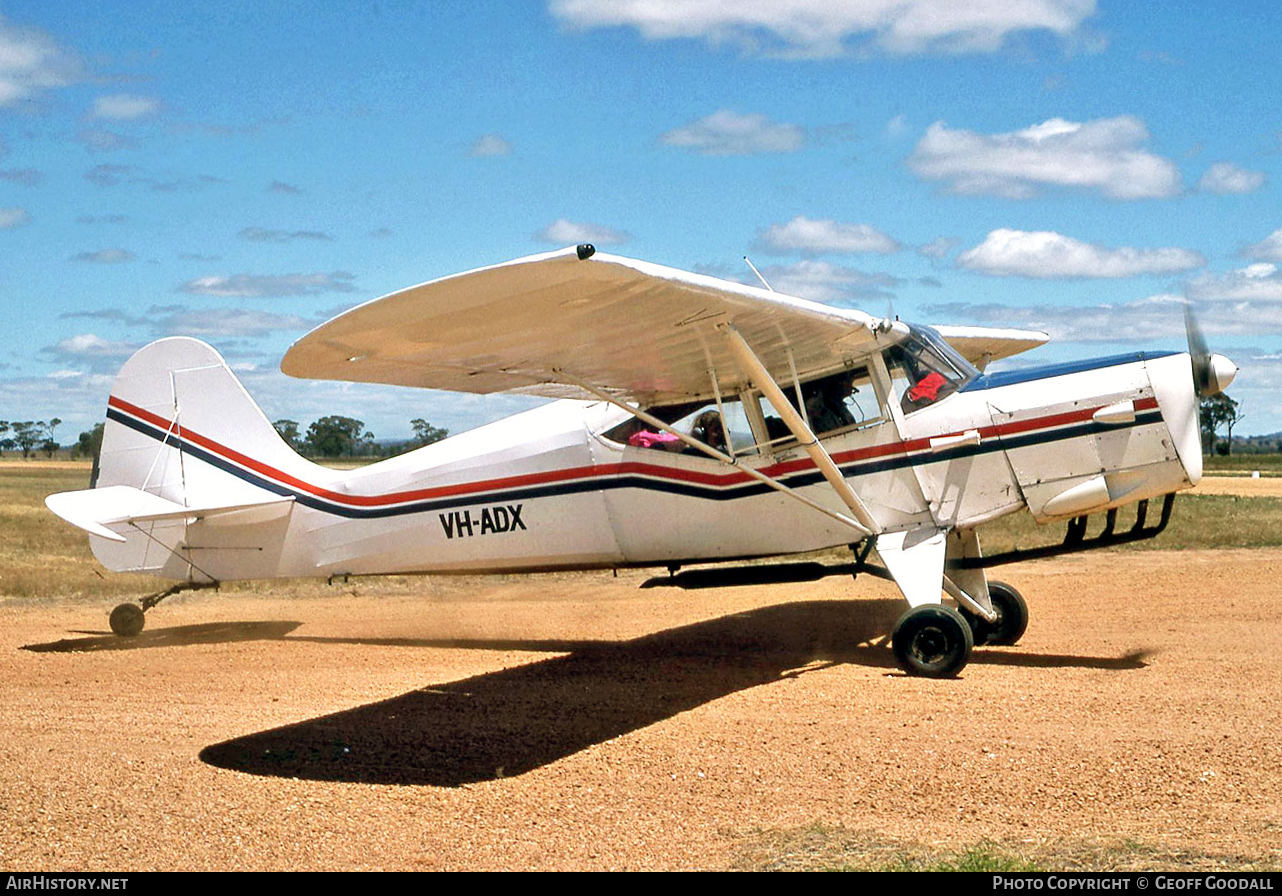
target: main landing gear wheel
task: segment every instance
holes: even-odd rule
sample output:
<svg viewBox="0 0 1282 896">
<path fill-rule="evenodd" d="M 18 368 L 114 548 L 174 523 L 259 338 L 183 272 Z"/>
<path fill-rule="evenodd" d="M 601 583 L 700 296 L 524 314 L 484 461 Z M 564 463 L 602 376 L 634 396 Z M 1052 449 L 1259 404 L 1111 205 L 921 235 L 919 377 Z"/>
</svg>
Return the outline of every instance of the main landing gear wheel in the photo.
<svg viewBox="0 0 1282 896">
<path fill-rule="evenodd" d="M 112 632 L 121 637 L 134 637 L 142 632 L 145 622 L 145 612 L 138 604 L 124 603 L 114 608 L 110 615 L 110 625 Z"/>
<path fill-rule="evenodd" d="M 957 610 L 943 605 L 923 605 L 910 610 L 897 621 L 892 637 L 892 648 L 899 665 L 910 675 L 939 678 L 955 676 L 967 664 L 974 643 L 971 627 Z"/>
<path fill-rule="evenodd" d="M 1021 594 L 1008 584 L 994 580 L 988 584 L 992 606 L 998 617 L 996 622 L 990 623 L 964 609 L 960 611 L 971 627 L 975 645 L 988 645 L 1007 646 L 1016 644 L 1026 631 L 1029 619 L 1027 604 Z"/>
</svg>

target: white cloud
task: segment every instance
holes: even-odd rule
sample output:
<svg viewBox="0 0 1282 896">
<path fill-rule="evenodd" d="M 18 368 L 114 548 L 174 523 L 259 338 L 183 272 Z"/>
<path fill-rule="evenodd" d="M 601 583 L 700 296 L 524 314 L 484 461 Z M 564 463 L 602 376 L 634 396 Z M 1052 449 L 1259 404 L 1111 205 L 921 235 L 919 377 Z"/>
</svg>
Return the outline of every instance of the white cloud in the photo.
<svg viewBox="0 0 1282 896">
<path fill-rule="evenodd" d="M 1001 0 L 971 0 L 962 4 L 932 0 L 744 0 L 732 4 L 719 0 L 552 0 L 550 12 L 567 25 L 578 28 L 633 27 L 648 39 L 694 38 L 715 46 L 730 44 L 749 51 L 789 57 L 820 58 L 842 55 L 852 49 L 872 47 L 891 54 L 991 52 L 1001 47 L 1010 35 L 1027 31 L 1047 31 L 1069 39 L 1094 11 L 1094 0 L 1031 0 L 1017 4 Z"/>
<path fill-rule="evenodd" d="M 1207 274 L 1192 280 L 1186 285 L 1186 291 L 1190 298 L 1219 302 L 1282 302 L 1282 278 L 1276 265 L 1266 262 L 1258 262 L 1241 269 L 1222 274 Z"/>
<path fill-rule="evenodd" d="M 118 363 L 110 372 L 92 373 L 62 370 L 43 376 L 12 379 L 0 379 L 0 407 L 22 409 L 23 416 L 32 419 L 49 419 L 55 415 L 64 421 L 56 434 L 60 442 L 73 441 L 76 432 L 88 429 L 102 420 Z"/>
<path fill-rule="evenodd" d="M 0 230 L 12 229 L 29 223 L 31 219 L 30 215 L 25 208 L 19 207 L 10 207 L 8 208 L 0 208 Z"/>
<path fill-rule="evenodd" d="M 1163 294 L 1132 302 L 1081 306 L 1067 305 L 1011 306 L 994 303 L 946 303 L 926 306 L 923 310 L 935 323 L 969 323 L 1040 330 L 1050 335 L 1053 341 L 1122 343 L 1127 342 L 1151 343 L 1156 340 L 1184 336 L 1184 300 L 1182 296 Z"/>
<path fill-rule="evenodd" d="M 1277 229 L 1263 240 L 1259 242 L 1246 247 L 1242 253 L 1245 257 L 1259 261 L 1282 262 L 1282 229 Z"/>
<path fill-rule="evenodd" d="M 499 134 L 485 134 L 474 143 L 469 152 L 470 157 L 488 157 L 505 156 L 511 154 L 512 150 L 511 144 Z"/>
<path fill-rule="evenodd" d="M 563 218 L 551 223 L 532 236 L 536 241 L 558 245 L 564 245 L 588 243 L 599 244 L 620 244 L 628 242 L 631 238 L 628 233 L 597 224 L 573 222 Z"/>
<path fill-rule="evenodd" d="M 286 243 L 296 240 L 317 241 L 332 241 L 332 237 L 324 232 L 310 231 L 293 231 L 271 230 L 259 227 L 245 227 L 236 235 L 243 240 L 261 242 Z"/>
<path fill-rule="evenodd" d="M 130 327 L 147 325 L 152 322 L 150 318 L 136 316 L 121 308 L 100 308 L 100 309 L 65 312 L 59 315 L 60 319 L 84 319 L 108 321 Z"/>
<path fill-rule="evenodd" d="M 132 138 L 109 130 L 98 128 L 87 128 L 79 131 L 76 135 L 75 139 L 91 152 L 104 153 L 133 149 L 137 148 L 137 142 Z"/>
<path fill-rule="evenodd" d="M 152 322 L 156 331 L 161 334 L 194 336 L 206 338 L 219 337 L 260 337 L 276 331 L 306 332 L 318 323 L 295 315 L 284 315 L 249 309 L 224 308 L 191 310 L 179 306 L 169 308 Z"/>
<path fill-rule="evenodd" d="M 773 289 L 784 294 L 829 304 L 848 305 L 855 301 L 888 298 L 892 294 L 888 291 L 903 282 L 887 274 L 869 273 L 816 260 L 804 260 L 791 265 L 767 267 L 761 272 Z"/>
<path fill-rule="evenodd" d="M 61 364 L 86 366 L 97 372 L 113 372 L 141 346 L 136 343 L 106 340 L 93 333 L 85 333 L 71 336 L 41 350 L 41 354 Z"/>
<path fill-rule="evenodd" d="M 776 224 L 758 233 L 758 242 L 767 251 L 782 254 L 796 252 L 811 254 L 836 253 L 892 253 L 902 248 L 898 242 L 867 224 L 850 224 L 829 220 L 814 220 L 799 216 L 782 225 Z"/>
<path fill-rule="evenodd" d="M 115 264 L 133 261 L 135 256 L 127 250 L 119 248 L 111 248 L 90 252 L 82 252 L 72 256 L 70 260 L 76 262 L 100 264 Z"/>
<path fill-rule="evenodd" d="M 104 163 L 96 166 L 83 174 L 84 179 L 98 186 L 105 187 L 117 186 L 125 182 L 142 185 L 155 192 L 167 193 L 184 192 L 195 192 L 226 182 L 223 178 L 203 174 L 178 178 L 166 181 L 150 176 L 142 169 L 136 166 Z"/>
<path fill-rule="evenodd" d="M 957 260 L 957 266 L 996 276 L 1020 276 L 1046 279 L 1063 278 L 1119 278 L 1150 274 L 1167 274 L 1199 267 L 1206 263 L 1199 253 L 1179 248 L 1140 249 L 1129 247 L 1112 249 L 1084 242 L 1053 232 L 1030 232 L 999 228 L 989 233 L 984 242 L 960 255 Z"/>
<path fill-rule="evenodd" d="M 106 187 L 119 185 L 125 178 L 137 175 L 138 169 L 134 166 L 105 163 L 96 166 L 85 173 L 83 178 L 98 186 Z"/>
<path fill-rule="evenodd" d="M 14 106 L 37 96 L 45 90 L 70 85 L 81 78 L 81 66 L 75 54 L 59 47 L 48 34 L 38 29 L 10 25 L 0 16 L 0 107 Z"/>
<path fill-rule="evenodd" d="M 132 353 L 136 346 L 120 342 L 111 342 L 103 339 L 95 334 L 89 333 L 76 335 L 60 341 L 52 348 L 67 356 L 112 354 L 116 355 Z"/>
<path fill-rule="evenodd" d="M 160 104 L 153 98 L 136 96 L 127 94 L 114 94 L 95 98 L 92 115 L 94 118 L 115 120 L 133 120 L 153 115 L 159 110 Z"/>
<path fill-rule="evenodd" d="M 1264 172 L 1247 170 L 1227 161 L 1214 164 L 1205 172 L 1198 185 L 1200 190 L 1221 194 L 1251 192 L 1261 187 L 1266 180 Z"/>
<path fill-rule="evenodd" d="M 1174 163 L 1141 148 L 1149 135 L 1142 122 L 1130 115 L 1079 123 L 1055 118 L 1016 132 L 988 135 L 948 128 L 943 122 L 932 123 L 908 160 L 909 167 L 923 179 L 947 181 L 952 191 L 964 194 L 990 194 L 1013 198 L 1031 198 L 1044 186 L 1097 190 L 1114 199 L 1135 199 L 1173 196 L 1183 188 L 1180 173 Z"/>
<path fill-rule="evenodd" d="M 15 169 L 0 170 L 0 181 L 31 187 L 38 186 L 42 181 L 45 175 L 40 170 L 31 168 Z"/>
<path fill-rule="evenodd" d="M 803 129 L 796 125 L 771 123 L 765 115 L 757 114 L 742 115 L 729 110 L 720 110 L 710 115 L 663 134 L 660 139 L 664 144 L 690 149 L 705 156 L 732 156 L 792 152 L 801 148 L 806 138 Z"/>
<path fill-rule="evenodd" d="M 259 337 L 275 331 L 299 331 L 309 329 L 321 321 L 346 310 L 348 306 L 337 308 L 317 319 L 248 309 L 226 308 L 219 309 L 191 308 L 184 305 L 153 306 L 140 315 L 120 308 L 109 308 L 63 313 L 60 318 L 95 320 L 145 331 L 151 339 L 171 335 L 195 335 L 207 337 Z M 109 343 L 92 334 L 83 334 L 64 340 L 42 351 L 58 355 L 66 363 L 77 355 L 110 356 L 128 355 L 139 346 L 129 343 Z"/>
<path fill-rule="evenodd" d="M 179 291 L 197 295 L 226 298 L 231 297 L 281 297 L 313 295 L 329 292 L 349 292 L 354 290 L 353 274 L 339 271 L 330 273 L 271 275 L 256 275 L 241 273 L 228 276 L 208 276 L 185 282 L 178 287 Z"/>
<path fill-rule="evenodd" d="M 958 240 L 948 237 L 941 236 L 930 242 L 917 247 L 917 253 L 922 256 L 933 259 L 941 259 L 947 256 L 957 244 Z"/>
<path fill-rule="evenodd" d="M 1159 294 L 1137 301 L 1088 305 L 1037 305 L 1024 307 L 987 303 L 959 302 L 926 306 L 925 312 L 941 323 L 972 323 L 1034 328 L 1048 332 L 1055 341 L 1110 343 L 1150 343 L 1160 339 L 1184 343 L 1184 307 L 1197 306 L 1200 326 L 1211 337 L 1236 336 L 1255 339 L 1282 335 L 1282 269 L 1273 264 L 1259 263 L 1228 273 L 1200 275 L 1184 284 L 1179 294 Z M 1212 338 L 1212 347 L 1227 353 Z"/>
</svg>

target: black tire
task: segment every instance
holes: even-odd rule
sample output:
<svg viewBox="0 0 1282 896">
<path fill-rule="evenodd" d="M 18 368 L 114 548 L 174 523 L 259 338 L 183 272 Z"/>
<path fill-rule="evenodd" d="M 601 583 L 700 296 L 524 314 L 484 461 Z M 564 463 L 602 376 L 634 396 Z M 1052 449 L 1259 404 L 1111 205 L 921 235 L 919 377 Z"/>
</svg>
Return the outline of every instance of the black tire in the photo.
<svg viewBox="0 0 1282 896">
<path fill-rule="evenodd" d="M 968 662 L 974 643 L 971 627 L 957 610 L 941 605 L 925 605 L 910 610 L 897 621 L 892 637 L 892 648 L 899 665 L 910 675 L 938 678 L 955 676 Z"/>
<path fill-rule="evenodd" d="M 989 632 L 985 643 L 989 645 L 1007 646 L 1016 644 L 1025 633 L 1029 620 L 1029 612 L 1025 599 L 1016 589 L 1004 582 L 996 581 L 989 583 L 990 596 L 994 609 L 1000 617 L 995 624 L 988 624 Z"/>
<path fill-rule="evenodd" d="M 136 604 L 124 603 L 114 608 L 110 615 L 110 625 L 112 632 L 121 637 L 135 637 L 143 630 L 145 622 L 145 614 L 142 608 Z"/>
</svg>

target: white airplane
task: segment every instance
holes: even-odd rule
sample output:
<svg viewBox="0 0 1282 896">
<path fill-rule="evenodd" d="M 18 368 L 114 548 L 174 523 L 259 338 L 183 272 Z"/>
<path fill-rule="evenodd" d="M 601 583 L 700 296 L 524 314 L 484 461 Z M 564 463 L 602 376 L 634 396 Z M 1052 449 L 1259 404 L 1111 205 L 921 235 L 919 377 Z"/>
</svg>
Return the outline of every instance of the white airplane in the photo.
<svg viewBox="0 0 1282 896">
<path fill-rule="evenodd" d="M 513 392 L 564 399 L 361 469 L 342 472 L 313 464 L 287 446 L 214 349 L 192 338 L 165 338 L 140 349 L 123 367 L 110 394 L 96 488 L 49 496 L 49 509 L 89 533 L 94 555 L 111 570 L 154 574 L 179 584 L 110 614 L 113 632 L 136 636 L 149 609 L 174 590 L 233 580 L 419 573 L 472 573 L 666 566 L 766 557 L 851 545 L 854 563 L 742 567 L 737 580 L 783 580 L 866 570 L 892 578 L 910 605 L 891 633 L 897 662 L 911 675 L 952 676 L 965 666 L 975 643 L 1015 643 L 1029 615 L 1018 591 L 986 578 L 986 566 L 1151 536 L 1167 524 L 1174 492 L 1196 484 L 1201 474 L 1197 397 L 1225 389 L 1237 370 L 1226 357 L 1210 354 L 1189 318 L 1190 352 L 1133 354 L 1003 373 L 982 373 L 987 362 L 1043 344 L 1045 334 L 1017 330 L 915 326 L 604 253 L 583 245 L 434 280 L 358 306 L 315 329 L 290 347 L 281 364 L 288 375 L 482 393 Z M 985 558 L 976 528 L 1025 508 L 1040 522 L 1069 520 L 1064 545 Z M 725 573 L 699 569 L 671 577 L 675 584 L 707 584 Z M 1116 508 L 1136 501 L 1140 507 L 1134 527 L 1116 532 Z M 1145 524 L 1147 500 L 1167 495 L 1159 524 Z M 1086 538 L 1086 515 L 1107 514 L 1102 533 Z"/>
</svg>

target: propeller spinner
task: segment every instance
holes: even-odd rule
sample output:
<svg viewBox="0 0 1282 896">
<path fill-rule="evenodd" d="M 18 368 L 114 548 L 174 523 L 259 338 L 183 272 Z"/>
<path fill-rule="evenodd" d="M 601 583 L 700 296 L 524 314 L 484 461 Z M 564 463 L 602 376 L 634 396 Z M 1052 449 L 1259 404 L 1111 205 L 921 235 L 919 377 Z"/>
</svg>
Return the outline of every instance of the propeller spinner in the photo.
<svg viewBox="0 0 1282 896">
<path fill-rule="evenodd" d="M 1185 305 L 1185 325 L 1195 387 L 1199 397 L 1208 397 L 1221 393 L 1231 384 L 1238 370 L 1237 366 L 1224 355 L 1211 352 L 1190 307 Z"/>
</svg>

